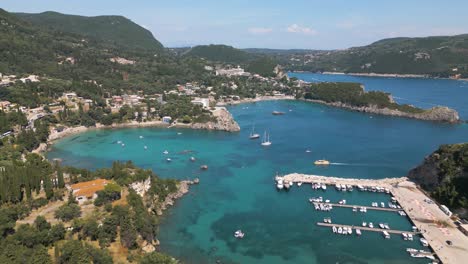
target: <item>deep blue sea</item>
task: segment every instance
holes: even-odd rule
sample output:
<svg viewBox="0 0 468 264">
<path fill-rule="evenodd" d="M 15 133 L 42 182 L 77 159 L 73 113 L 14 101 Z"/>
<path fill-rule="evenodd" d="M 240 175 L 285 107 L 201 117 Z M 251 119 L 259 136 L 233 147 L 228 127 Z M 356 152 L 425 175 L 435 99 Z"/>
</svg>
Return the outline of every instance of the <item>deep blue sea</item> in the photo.
<svg viewBox="0 0 468 264">
<path fill-rule="evenodd" d="M 59 140 L 48 154 L 48 158 L 62 158 L 65 164 L 93 169 L 108 166 L 115 160 L 133 160 L 137 165 L 153 169 L 159 176 L 183 179 L 200 178 L 201 184 L 192 187 L 190 193 L 178 201 L 162 220 L 158 236 L 162 250 L 187 263 L 326 263 L 425 263 L 429 261 L 410 258 L 405 249 L 409 247 L 420 248 L 418 241 L 409 242 L 396 235 L 386 241 L 379 233 L 363 232 L 362 237 L 334 235 L 329 228 L 318 227 L 316 223 L 330 216 L 335 223 L 360 225 L 362 221 L 378 223 L 385 222 L 395 229 L 410 230 L 411 222 L 395 213 L 383 212 L 353 213 L 350 209 L 338 208 L 328 213 L 315 211 L 307 200 L 317 195 L 335 201 L 346 199 L 349 204 L 370 205 L 371 201 L 386 202 L 390 198 L 383 194 L 354 192 L 340 193 L 331 188 L 325 192 L 312 190 L 309 185 L 295 186 L 288 192 L 278 192 L 274 186 L 273 177 L 277 172 L 282 174 L 296 172 L 343 177 L 376 178 L 405 176 L 410 169 L 423 161 L 424 157 L 443 144 L 468 141 L 468 124 L 453 125 L 365 114 L 305 102 L 287 101 L 271 101 L 233 106 L 229 109 L 242 128 L 240 133 L 214 132 L 183 129 L 142 128 L 91 131 Z M 303 80 L 356 81 L 364 83 L 367 89 L 385 90 L 413 104 L 444 104 L 454 107 L 468 120 L 468 97 L 468 87 L 466 83 L 448 80 L 414 79 L 397 79 L 307 74 L 293 74 Z M 258 133 L 269 131 L 273 145 L 267 148 L 260 146 L 260 141 L 249 140 L 248 136 L 254 123 Z M 313 160 L 326 159 L 335 164 L 328 167 L 314 167 Z M 247 234 L 243 240 L 234 239 L 232 232 L 240 228 Z M 286 112 L 284 116 L 272 116 L 273 110 Z M 200 164 L 207 164 L 209 168 L 206 172 L 199 169 Z M 115 143 L 119 140 L 125 142 L 125 148 Z M 195 156 L 198 160 L 193 163 L 189 161 L 190 156 Z M 192 150 L 192 154 L 184 154 L 183 150 Z M 164 161 L 168 157 L 172 159 L 171 163 Z M 168 149 L 168 155 L 162 153 Z"/>
</svg>

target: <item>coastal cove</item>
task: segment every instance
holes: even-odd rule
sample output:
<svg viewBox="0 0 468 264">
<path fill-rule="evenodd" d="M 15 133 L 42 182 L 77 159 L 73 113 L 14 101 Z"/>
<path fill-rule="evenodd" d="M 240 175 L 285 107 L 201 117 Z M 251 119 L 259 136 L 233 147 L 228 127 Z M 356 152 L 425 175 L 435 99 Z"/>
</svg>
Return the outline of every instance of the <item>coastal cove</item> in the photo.
<svg viewBox="0 0 468 264">
<path fill-rule="evenodd" d="M 314 224 L 323 218 L 324 214 L 313 211 L 307 199 L 318 194 L 313 192 L 309 186 L 296 187 L 291 191 L 278 193 L 273 186 L 273 178 L 277 171 L 282 174 L 293 172 L 353 178 L 380 178 L 404 176 L 413 167 L 419 164 L 423 158 L 441 144 L 468 141 L 468 127 L 464 124 L 452 125 L 399 118 L 364 114 L 307 102 L 286 100 L 282 101 L 270 101 L 230 106 L 229 110 L 242 129 L 238 134 L 215 131 L 156 128 L 128 128 L 116 130 L 95 130 L 58 140 L 47 155 L 49 159 L 62 158 L 64 164 L 93 169 L 108 166 L 115 160 L 132 160 L 139 166 L 153 169 L 160 177 L 186 179 L 200 178 L 200 184 L 192 186 L 189 193 L 177 202 L 176 206 L 170 209 L 160 228 L 161 249 L 187 263 L 213 263 L 219 259 L 224 263 L 281 263 L 288 260 L 297 263 L 317 263 L 345 261 L 368 263 L 380 263 L 391 260 L 401 263 L 415 263 L 405 251 L 406 247 L 418 247 L 419 243 L 403 241 L 398 237 L 384 241 L 379 234 L 365 233 L 361 238 L 351 237 L 337 237 Z M 358 224 L 362 221 L 389 221 L 395 228 L 408 229 L 411 225 L 405 218 L 385 212 L 373 212 L 366 215 L 354 215 L 350 212 L 337 210 L 331 214 L 336 222 Z M 321 194 L 334 200 L 343 198 L 363 205 L 380 197 L 370 193 L 337 193 L 332 190 Z M 254 123 L 257 132 L 269 131 L 273 145 L 267 149 L 262 148 L 258 141 L 247 140 Z M 328 167 L 313 167 L 313 160 L 325 158 L 335 164 Z M 241 228 L 247 235 L 243 240 L 235 240 L 232 236 L 233 231 Z M 168 150 L 172 163 L 165 162 L 164 150 Z M 284 116 L 271 116 L 273 110 L 286 112 Z M 209 168 L 206 172 L 199 169 L 200 164 L 207 164 Z M 125 148 L 114 143 L 120 140 L 126 143 Z M 188 160 L 190 156 L 195 156 L 198 162 L 192 163 Z M 183 150 L 193 150 L 192 154 L 184 154 Z M 312 152 L 306 153 L 308 147 Z"/>
</svg>

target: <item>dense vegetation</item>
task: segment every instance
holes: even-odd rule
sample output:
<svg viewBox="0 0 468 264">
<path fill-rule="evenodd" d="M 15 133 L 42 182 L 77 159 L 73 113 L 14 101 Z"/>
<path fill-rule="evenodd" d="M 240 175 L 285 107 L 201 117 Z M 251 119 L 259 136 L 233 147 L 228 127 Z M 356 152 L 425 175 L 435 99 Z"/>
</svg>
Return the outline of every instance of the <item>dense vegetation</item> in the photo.
<svg viewBox="0 0 468 264">
<path fill-rule="evenodd" d="M 446 205 L 453 209 L 462 208 L 468 211 L 468 143 L 463 144 L 443 145 L 437 150 L 424 160 L 423 164 L 410 171 L 409 177 L 419 183 L 425 189 L 430 192 L 433 197 L 441 203 Z"/>
<path fill-rule="evenodd" d="M 423 112 L 424 110 L 408 105 L 399 105 L 391 100 L 390 94 L 378 91 L 372 91 L 366 92 L 360 84 L 356 83 L 321 83 L 311 84 L 304 89 L 304 99 L 319 100 L 329 103 L 343 103 L 352 106 L 360 107 L 371 106 L 376 106 L 379 108 L 386 108 L 399 110 L 404 112 L 415 113 Z"/>
<path fill-rule="evenodd" d="M 250 59 L 249 54 L 241 50 L 235 48 L 231 46 L 223 45 L 199 45 L 201 46 L 196 46 L 192 48 L 185 53 L 186 56 L 192 56 L 196 57 L 203 58 L 210 61 L 226 63 L 240 64 L 244 63 Z"/>
<path fill-rule="evenodd" d="M 19 17 L 36 25 L 64 32 L 68 32 L 98 39 L 120 47 L 135 49 L 145 49 L 155 51 L 161 51 L 163 48 L 162 44 L 154 38 L 151 32 L 122 16 L 106 16 L 88 17 L 73 15 L 67 15 L 50 11 L 37 14 L 16 13 Z"/>
</svg>

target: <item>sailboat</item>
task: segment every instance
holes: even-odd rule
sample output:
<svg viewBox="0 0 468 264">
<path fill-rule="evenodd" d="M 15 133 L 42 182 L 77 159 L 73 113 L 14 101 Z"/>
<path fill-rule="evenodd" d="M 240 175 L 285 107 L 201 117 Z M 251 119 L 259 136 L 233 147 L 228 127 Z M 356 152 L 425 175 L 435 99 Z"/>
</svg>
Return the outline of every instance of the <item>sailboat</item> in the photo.
<svg viewBox="0 0 468 264">
<path fill-rule="evenodd" d="M 249 137 L 251 139 L 256 139 L 260 138 L 260 136 L 257 132 L 256 134 L 254 130 L 255 127 L 253 125 L 252 130 Z"/>
<path fill-rule="evenodd" d="M 268 135 L 266 131 L 265 131 L 263 139 L 261 145 L 264 146 L 270 146 L 272 143 L 269 138 L 269 133 Z"/>
</svg>

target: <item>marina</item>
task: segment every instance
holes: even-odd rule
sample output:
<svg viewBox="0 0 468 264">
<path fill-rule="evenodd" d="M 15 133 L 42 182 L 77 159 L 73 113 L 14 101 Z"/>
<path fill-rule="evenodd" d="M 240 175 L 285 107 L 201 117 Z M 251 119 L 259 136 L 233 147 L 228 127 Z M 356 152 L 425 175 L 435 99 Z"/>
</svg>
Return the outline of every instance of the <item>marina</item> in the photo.
<svg viewBox="0 0 468 264">
<path fill-rule="evenodd" d="M 381 203 L 379 208 L 379 203 L 373 202 L 371 207 L 359 205 L 349 205 L 342 201 L 338 204 L 323 202 L 322 196 L 317 200 L 311 200 L 314 204 L 316 209 L 322 211 L 330 211 L 333 207 L 358 208 L 366 208 L 366 210 L 391 211 L 398 212 L 400 215 L 408 217 L 414 225 L 413 229 L 418 231 L 404 231 L 388 229 L 382 224 L 383 228 L 375 228 L 370 222 L 368 226 L 360 226 L 359 230 L 379 232 L 383 233 L 384 238 L 389 239 L 391 234 L 398 234 L 402 236 L 404 240 L 413 240 L 413 235 L 421 235 L 420 241 L 423 246 L 430 248 L 442 263 L 461 263 L 460 260 L 468 258 L 468 252 L 465 248 L 468 244 L 468 237 L 461 232 L 455 225 L 448 215 L 441 210 L 440 206 L 435 203 L 414 183 L 404 177 L 398 178 L 372 179 L 355 179 L 293 173 L 275 179 L 287 182 L 306 183 L 313 185 L 355 186 L 362 190 L 392 194 L 392 202 L 397 203 L 402 208 L 390 208 Z M 355 226 L 349 225 L 326 223 L 319 222 L 317 225 L 326 227 L 346 229 L 357 229 Z M 426 257 L 427 254 L 422 254 L 412 253 L 411 257 Z M 456 244 L 460 246 L 452 246 Z"/>
</svg>

